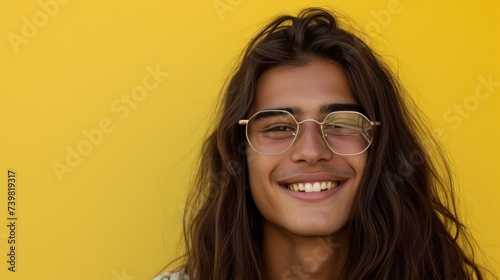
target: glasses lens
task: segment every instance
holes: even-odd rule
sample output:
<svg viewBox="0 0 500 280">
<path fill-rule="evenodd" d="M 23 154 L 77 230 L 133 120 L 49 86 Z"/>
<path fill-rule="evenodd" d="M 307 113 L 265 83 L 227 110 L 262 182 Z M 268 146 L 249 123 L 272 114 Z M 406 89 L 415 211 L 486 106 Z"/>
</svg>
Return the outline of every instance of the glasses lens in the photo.
<svg viewBox="0 0 500 280">
<path fill-rule="evenodd" d="M 250 145 L 258 152 L 268 154 L 278 154 L 283 152 L 289 148 L 293 142 L 297 131 L 297 123 L 291 114 L 285 111 L 262 111 L 253 116 L 249 121 L 247 127 L 247 134 Z"/>
<path fill-rule="evenodd" d="M 323 131 L 325 135 L 326 142 L 333 151 L 339 154 L 347 155 L 360 153 L 366 150 L 372 141 L 372 127 L 370 122 L 366 117 L 359 113 L 353 112 L 333 112 L 327 116 L 323 124 Z"/>
</svg>

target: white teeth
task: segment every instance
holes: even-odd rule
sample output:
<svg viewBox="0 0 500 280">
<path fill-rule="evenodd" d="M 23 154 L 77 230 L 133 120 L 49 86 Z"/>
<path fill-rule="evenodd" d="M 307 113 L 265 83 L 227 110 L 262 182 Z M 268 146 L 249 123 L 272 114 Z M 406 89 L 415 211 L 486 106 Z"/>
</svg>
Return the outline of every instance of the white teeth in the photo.
<svg viewBox="0 0 500 280">
<path fill-rule="evenodd" d="M 287 186 L 288 189 L 293 191 L 300 192 L 298 191 L 310 193 L 311 192 L 319 192 L 323 190 L 330 190 L 338 186 L 338 182 L 328 181 L 324 181 L 320 182 L 313 182 L 303 183 L 291 184 Z"/>
<path fill-rule="evenodd" d="M 313 191 L 316 192 L 320 192 L 321 190 L 321 183 L 317 182 L 316 181 L 313 185 Z"/>
</svg>

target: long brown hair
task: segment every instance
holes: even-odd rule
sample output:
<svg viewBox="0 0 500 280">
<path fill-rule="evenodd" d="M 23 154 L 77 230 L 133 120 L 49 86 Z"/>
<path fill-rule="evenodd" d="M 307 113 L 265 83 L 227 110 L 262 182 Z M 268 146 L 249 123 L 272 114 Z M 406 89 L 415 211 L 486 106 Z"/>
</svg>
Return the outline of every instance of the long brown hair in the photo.
<svg viewBox="0 0 500 280">
<path fill-rule="evenodd" d="M 246 164 L 244 130 L 236 123 L 247 116 L 254 100 L 257 81 L 266 70 L 281 64 L 302 65 L 314 59 L 322 59 L 333 61 L 342 66 L 348 78 L 353 94 L 370 119 L 378 120 L 383 124 L 376 130 L 374 140 L 370 148 L 363 178 L 357 194 L 349 227 L 349 254 L 341 279 L 483 279 L 483 273 L 474 260 L 472 244 L 467 237 L 465 228 L 457 217 L 453 194 L 453 180 L 444 155 L 439 149 L 436 141 L 426 130 L 412 103 L 393 77 L 389 69 L 359 37 L 340 27 L 335 17 L 328 11 L 317 8 L 302 10 L 297 17 L 286 15 L 278 17 L 263 29 L 249 44 L 226 86 L 219 104 L 217 124 L 204 143 L 195 182 L 184 216 L 184 234 L 187 249 L 185 259 L 186 269 L 192 280 L 213 279 L 219 280 L 262 279 L 262 217 L 255 205 L 249 191 Z"/>
</svg>

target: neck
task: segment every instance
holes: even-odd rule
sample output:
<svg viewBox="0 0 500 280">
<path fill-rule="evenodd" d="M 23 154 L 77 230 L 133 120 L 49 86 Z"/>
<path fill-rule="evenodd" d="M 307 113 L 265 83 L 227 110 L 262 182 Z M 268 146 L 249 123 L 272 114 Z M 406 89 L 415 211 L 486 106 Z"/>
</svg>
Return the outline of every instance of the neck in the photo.
<svg viewBox="0 0 500 280">
<path fill-rule="evenodd" d="M 283 229 L 265 223 L 264 228 L 263 244 L 264 272 L 266 275 L 265 279 L 305 279 L 309 280 L 332 279 L 340 280 L 340 275 L 346 261 L 348 250 L 348 241 L 346 230 L 329 236 L 317 237 L 307 237 L 299 236 Z"/>
</svg>

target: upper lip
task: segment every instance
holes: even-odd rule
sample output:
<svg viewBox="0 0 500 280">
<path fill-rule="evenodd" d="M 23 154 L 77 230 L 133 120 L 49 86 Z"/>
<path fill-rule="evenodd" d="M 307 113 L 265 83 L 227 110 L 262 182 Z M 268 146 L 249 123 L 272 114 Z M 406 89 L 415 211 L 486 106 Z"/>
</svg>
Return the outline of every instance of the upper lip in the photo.
<svg viewBox="0 0 500 280">
<path fill-rule="evenodd" d="M 299 174 L 295 174 L 281 179 L 277 181 L 280 185 L 286 185 L 300 183 L 314 182 L 333 181 L 344 181 L 348 179 L 348 177 L 339 175 L 338 174 L 324 173 L 301 173 Z"/>
</svg>

